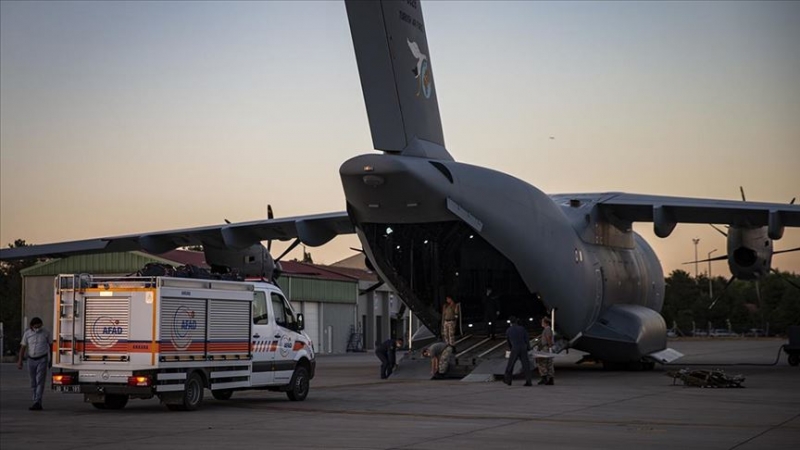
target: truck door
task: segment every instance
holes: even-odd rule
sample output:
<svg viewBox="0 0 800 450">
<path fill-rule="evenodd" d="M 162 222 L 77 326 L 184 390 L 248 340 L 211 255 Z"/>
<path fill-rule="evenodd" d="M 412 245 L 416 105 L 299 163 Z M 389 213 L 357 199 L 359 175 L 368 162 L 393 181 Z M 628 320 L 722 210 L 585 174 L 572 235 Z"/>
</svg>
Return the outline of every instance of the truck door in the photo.
<svg viewBox="0 0 800 450">
<path fill-rule="evenodd" d="M 277 340 L 277 350 L 274 354 L 274 382 L 277 384 L 284 384 L 289 383 L 293 373 L 295 364 L 295 339 L 297 335 L 297 324 L 295 316 L 283 295 L 277 292 L 270 292 L 271 302 L 275 320 L 274 334 L 273 335 Z"/>
<path fill-rule="evenodd" d="M 255 290 L 255 298 L 252 304 L 252 354 L 253 372 L 251 378 L 252 385 L 266 385 L 273 383 L 273 366 L 275 350 L 277 349 L 277 339 L 275 339 L 268 308 L 269 308 L 265 291 Z"/>
</svg>

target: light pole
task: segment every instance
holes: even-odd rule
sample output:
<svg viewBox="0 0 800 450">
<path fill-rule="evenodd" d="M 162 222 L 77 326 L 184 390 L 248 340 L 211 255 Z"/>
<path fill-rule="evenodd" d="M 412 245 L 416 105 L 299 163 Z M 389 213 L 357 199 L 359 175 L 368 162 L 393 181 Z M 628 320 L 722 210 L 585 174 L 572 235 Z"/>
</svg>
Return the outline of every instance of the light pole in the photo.
<svg viewBox="0 0 800 450">
<path fill-rule="evenodd" d="M 695 260 L 694 258 L 695 264 L 695 278 L 699 277 L 698 276 L 698 261 L 697 250 L 697 246 L 700 240 L 699 238 L 693 238 L 692 240 L 694 244 L 695 248 Z"/>
<path fill-rule="evenodd" d="M 709 252 L 708 253 L 708 267 L 709 289 L 709 298 L 713 300 L 713 287 L 712 283 L 711 266 L 711 262 L 710 258 L 712 253 L 717 251 L 717 249 L 715 249 Z"/>
</svg>

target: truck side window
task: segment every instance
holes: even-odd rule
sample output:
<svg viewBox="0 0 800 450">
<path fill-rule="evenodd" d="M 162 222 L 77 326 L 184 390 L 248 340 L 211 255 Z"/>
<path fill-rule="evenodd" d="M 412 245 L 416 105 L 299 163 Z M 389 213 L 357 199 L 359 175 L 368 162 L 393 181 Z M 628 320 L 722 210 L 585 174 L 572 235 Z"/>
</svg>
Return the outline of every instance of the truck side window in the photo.
<svg viewBox="0 0 800 450">
<path fill-rule="evenodd" d="M 294 316 L 290 308 L 287 307 L 284 298 L 280 295 L 276 293 L 271 293 L 271 299 L 276 322 L 280 326 L 294 330 L 296 328 Z"/>
<path fill-rule="evenodd" d="M 272 292 L 271 299 L 276 323 L 281 326 L 286 326 L 286 320 L 285 316 L 284 307 L 280 297 L 276 294 Z"/>
<path fill-rule="evenodd" d="M 265 293 L 261 291 L 255 291 L 255 298 L 252 304 L 252 312 L 253 324 L 268 324 L 268 312 Z"/>
</svg>

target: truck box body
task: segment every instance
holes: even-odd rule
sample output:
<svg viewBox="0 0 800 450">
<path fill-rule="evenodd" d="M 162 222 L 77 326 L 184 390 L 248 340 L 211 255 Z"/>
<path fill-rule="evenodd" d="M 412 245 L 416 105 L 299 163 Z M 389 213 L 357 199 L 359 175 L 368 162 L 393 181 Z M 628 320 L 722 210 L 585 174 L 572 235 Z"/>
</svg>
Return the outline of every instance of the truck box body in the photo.
<svg viewBox="0 0 800 450">
<path fill-rule="evenodd" d="M 53 350 L 54 390 L 83 393 L 95 406 L 106 401 L 106 396 L 147 398 L 158 396 L 167 404 L 178 402 L 187 389 L 189 379 L 194 373 L 212 393 L 252 388 L 271 388 L 288 391 L 297 367 L 304 366 L 308 380 L 313 376 L 313 350 L 310 342 L 297 325 L 294 329 L 285 322 L 302 323 L 302 315 L 296 322 L 290 307 L 277 286 L 261 283 L 160 277 L 137 277 L 107 278 L 86 276 L 62 275 L 56 278 L 55 323 Z M 254 311 L 262 311 L 255 321 Z M 289 345 L 291 349 L 277 348 L 281 345 Z"/>
</svg>

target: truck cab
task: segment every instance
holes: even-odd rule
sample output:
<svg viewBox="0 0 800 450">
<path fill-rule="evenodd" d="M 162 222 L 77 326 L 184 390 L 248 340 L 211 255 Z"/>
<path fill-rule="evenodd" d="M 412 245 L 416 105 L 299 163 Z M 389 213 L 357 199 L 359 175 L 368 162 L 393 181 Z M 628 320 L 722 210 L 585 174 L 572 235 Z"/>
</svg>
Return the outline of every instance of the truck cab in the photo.
<svg viewBox="0 0 800 450">
<path fill-rule="evenodd" d="M 314 377 L 315 363 L 313 344 L 307 334 L 302 331 L 304 327 L 302 314 L 296 314 L 280 289 L 271 284 L 260 282 L 255 284 L 254 299 L 252 306 L 252 338 L 253 372 L 252 379 L 254 385 L 273 385 L 284 386 L 291 400 L 302 400 L 308 392 L 308 381 Z"/>
</svg>

